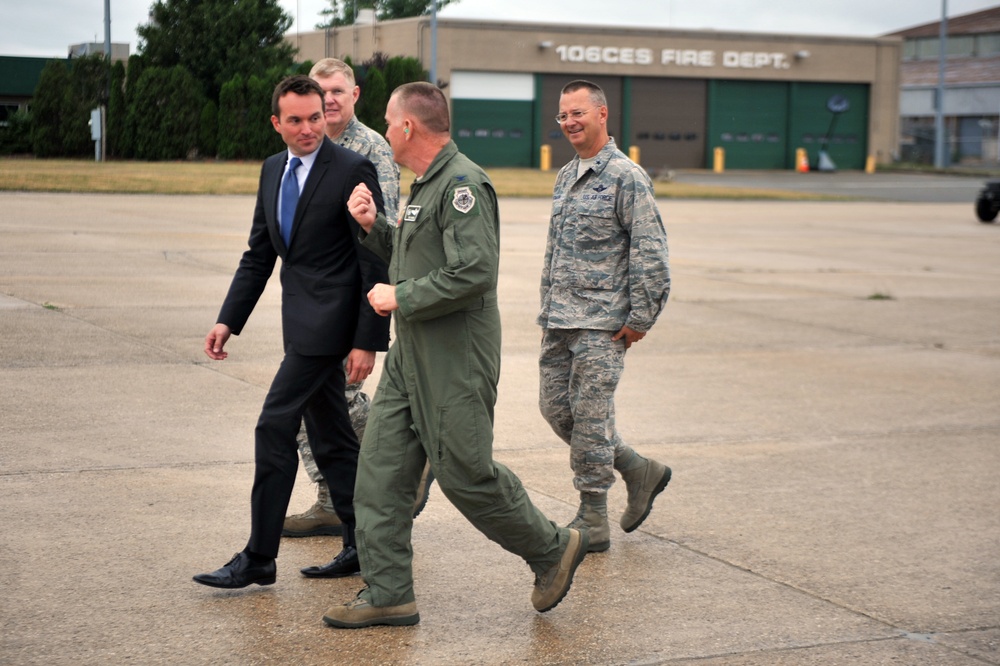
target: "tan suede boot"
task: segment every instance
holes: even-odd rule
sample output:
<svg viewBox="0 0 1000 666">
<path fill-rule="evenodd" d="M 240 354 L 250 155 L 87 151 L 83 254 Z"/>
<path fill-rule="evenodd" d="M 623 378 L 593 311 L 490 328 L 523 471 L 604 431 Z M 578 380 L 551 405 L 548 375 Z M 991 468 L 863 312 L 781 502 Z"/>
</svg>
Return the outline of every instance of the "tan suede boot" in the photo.
<svg viewBox="0 0 1000 666">
<path fill-rule="evenodd" d="M 646 518 L 651 510 L 653 502 L 657 495 L 663 491 L 671 479 L 671 469 L 656 461 L 644 458 L 635 454 L 638 460 L 632 460 L 637 464 L 629 469 L 618 469 L 625 483 L 627 490 L 627 506 L 620 519 L 620 525 L 625 532 L 631 532 L 638 528 Z"/>
<path fill-rule="evenodd" d="M 580 492 L 581 502 L 577 515 L 566 527 L 588 531 L 589 543 L 586 552 L 604 552 L 610 547 L 610 529 L 607 517 L 607 493 L 592 493 Z"/>
<path fill-rule="evenodd" d="M 576 570 L 586 555 L 588 544 L 588 537 L 587 532 L 569 528 L 569 540 L 559 562 L 553 566 L 541 576 L 536 576 L 532 597 L 532 603 L 537 612 L 545 612 L 553 608 L 560 603 L 570 589 Z"/>
<path fill-rule="evenodd" d="M 396 626 L 411 626 L 419 623 L 420 618 L 415 602 L 388 607 L 375 607 L 362 597 L 363 589 L 352 601 L 340 606 L 335 606 L 328 609 L 323 618 L 324 622 L 331 627 L 340 628 L 358 628 L 381 625 Z"/>
<path fill-rule="evenodd" d="M 306 511 L 300 514 L 287 516 L 284 522 L 282 533 L 283 537 L 342 536 L 343 532 L 343 525 L 334 511 L 330 507 L 328 486 L 321 481 L 318 485 L 318 496 L 315 504 Z"/>
</svg>

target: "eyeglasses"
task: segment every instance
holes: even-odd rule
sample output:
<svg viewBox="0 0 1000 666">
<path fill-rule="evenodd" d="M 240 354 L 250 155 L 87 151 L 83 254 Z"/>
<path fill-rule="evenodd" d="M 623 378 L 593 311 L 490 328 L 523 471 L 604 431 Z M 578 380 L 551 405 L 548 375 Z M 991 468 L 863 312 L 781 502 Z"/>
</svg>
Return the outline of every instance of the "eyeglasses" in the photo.
<svg viewBox="0 0 1000 666">
<path fill-rule="evenodd" d="M 557 124 L 561 125 L 570 119 L 578 121 L 592 109 L 586 110 L 575 110 L 569 113 L 560 113 L 554 117 Z"/>
</svg>

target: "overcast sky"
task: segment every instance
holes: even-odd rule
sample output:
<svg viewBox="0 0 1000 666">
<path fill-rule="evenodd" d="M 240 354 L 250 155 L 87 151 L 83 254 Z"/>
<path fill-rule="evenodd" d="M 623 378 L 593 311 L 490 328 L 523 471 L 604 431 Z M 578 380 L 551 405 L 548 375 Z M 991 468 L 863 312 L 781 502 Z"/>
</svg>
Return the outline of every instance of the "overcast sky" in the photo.
<svg viewBox="0 0 1000 666">
<path fill-rule="evenodd" d="M 943 0 L 462 0 L 440 11 L 440 18 L 469 18 L 569 24 L 587 24 L 803 34 L 874 36 L 939 19 Z M 65 56 L 70 44 L 92 41 L 104 42 L 104 0 L 0 0 L 0 55 Z M 130 53 L 137 53 L 136 27 L 147 21 L 152 0 L 111 0 L 111 36 L 113 43 L 130 42 Z M 319 12 L 330 3 L 326 0 L 280 0 L 285 10 L 297 20 L 290 30 L 311 31 L 320 20 Z M 948 15 L 955 16 L 999 5 L 997 0 L 947 0 Z"/>
</svg>

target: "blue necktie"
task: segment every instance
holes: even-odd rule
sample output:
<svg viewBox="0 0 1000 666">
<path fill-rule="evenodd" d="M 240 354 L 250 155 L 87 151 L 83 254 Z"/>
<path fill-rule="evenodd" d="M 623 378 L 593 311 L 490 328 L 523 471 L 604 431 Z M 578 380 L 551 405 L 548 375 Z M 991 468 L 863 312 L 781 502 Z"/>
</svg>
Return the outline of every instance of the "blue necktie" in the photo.
<svg viewBox="0 0 1000 666">
<path fill-rule="evenodd" d="M 295 171 L 301 164 L 300 158 L 292 156 L 281 186 L 281 206 L 279 219 L 281 232 L 286 248 L 290 243 L 290 237 L 299 195 L 299 187 Z"/>
</svg>

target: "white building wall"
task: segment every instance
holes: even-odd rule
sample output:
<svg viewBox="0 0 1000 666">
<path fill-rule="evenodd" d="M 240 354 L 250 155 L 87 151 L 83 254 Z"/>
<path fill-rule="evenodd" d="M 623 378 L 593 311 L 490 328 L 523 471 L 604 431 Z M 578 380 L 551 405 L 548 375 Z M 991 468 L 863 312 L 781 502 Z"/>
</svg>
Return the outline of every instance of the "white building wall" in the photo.
<svg viewBox="0 0 1000 666">
<path fill-rule="evenodd" d="M 534 76 L 529 73 L 511 73 L 479 72 L 455 70 L 451 72 L 450 93 L 452 99 L 480 99 L 519 101 L 532 101 L 534 97 Z"/>
</svg>

